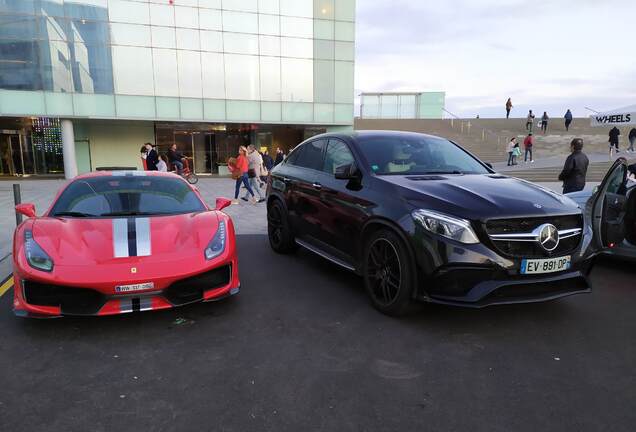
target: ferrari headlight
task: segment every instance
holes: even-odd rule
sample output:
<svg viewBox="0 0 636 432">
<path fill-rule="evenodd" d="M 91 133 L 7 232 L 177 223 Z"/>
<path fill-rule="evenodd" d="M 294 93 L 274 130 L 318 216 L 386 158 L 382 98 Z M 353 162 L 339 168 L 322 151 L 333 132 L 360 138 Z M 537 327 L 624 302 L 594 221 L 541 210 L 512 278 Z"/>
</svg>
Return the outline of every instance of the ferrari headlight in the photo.
<svg viewBox="0 0 636 432">
<path fill-rule="evenodd" d="M 218 227 L 217 231 L 214 236 L 206 248 L 204 252 L 205 258 L 207 260 L 211 260 L 217 257 L 224 251 L 226 242 L 226 226 L 224 221 L 220 221 Z"/>
<path fill-rule="evenodd" d="M 428 231 L 465 244 L 475 244 L 480 242 L 471 226 L 469 221 L 433 211 L 421 209 L 417 209 L 412 212 L 413 217 L 422 227 Z"/>
<path fill-rule="evenodd" d="M 53 268 L 53 261 L 49 256 L 34 239 L 31 230 L 25 230 L 25 252 L 27 261 L 31 267 L 42 271 L 51 272 Z"/>
</svg>

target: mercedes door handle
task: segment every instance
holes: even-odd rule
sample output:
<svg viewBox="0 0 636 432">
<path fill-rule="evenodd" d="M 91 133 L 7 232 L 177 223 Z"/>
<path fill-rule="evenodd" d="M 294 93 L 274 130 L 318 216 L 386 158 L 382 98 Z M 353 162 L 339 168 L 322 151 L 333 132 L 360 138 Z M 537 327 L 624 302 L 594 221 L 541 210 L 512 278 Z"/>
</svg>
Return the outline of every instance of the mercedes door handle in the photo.
<svg viewBox="0 0 636 432">
<path fill-rule="evenodd" d="M 322 189 L 322 185 L 319 183 L 313 183 L 312 185 L 314 189 L 320 190 Z"/>
</svg>

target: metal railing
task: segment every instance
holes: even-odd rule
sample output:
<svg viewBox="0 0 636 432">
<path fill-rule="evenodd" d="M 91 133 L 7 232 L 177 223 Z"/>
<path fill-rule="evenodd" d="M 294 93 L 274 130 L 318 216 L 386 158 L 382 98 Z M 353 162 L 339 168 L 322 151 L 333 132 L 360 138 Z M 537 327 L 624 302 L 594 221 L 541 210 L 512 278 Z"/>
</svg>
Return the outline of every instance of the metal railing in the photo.
<svg viewBox="0 0 636 432">
<path fill-rule="evenodd" d="M 455 121 L 459 122 L 460 133 L 463 134 L 466 130 L 466 135 L 470 135 L 471 128 L 473 128 L 474 126 L 470 121 L 469 119 L 462 119 L 457 115 L 442 107 L 443 112 L 444 112 L 450 116 L 450 122 L 451 128 L 455 129 Z M 501 141 L 502 137 L 498 134 L 486 128 L 480 127 L 475 126 L 475 127 L 481 134 L 481 140 L 485 142 L 487 138 L 496 138 L 498 147 L 501 145 Z"/>
</svg>

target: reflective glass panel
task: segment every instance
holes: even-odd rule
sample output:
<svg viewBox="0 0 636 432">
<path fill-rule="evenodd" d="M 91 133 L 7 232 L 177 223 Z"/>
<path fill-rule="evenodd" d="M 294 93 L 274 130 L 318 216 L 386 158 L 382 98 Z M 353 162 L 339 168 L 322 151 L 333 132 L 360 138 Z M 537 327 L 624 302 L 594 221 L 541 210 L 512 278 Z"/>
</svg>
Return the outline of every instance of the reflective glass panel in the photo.
<svg viewBox="0 0 636 432">
<path fill-rule="evenodd" d="M 175 19 L 175 23 L 176 27 L 187 28 L 199 28 L 199 14 L 197 8 L 186 7 L 174 6 Z"/>
<path fill-rule="evenodd" d="M 281 58 L 281 89 L 283 101 L 300 102 L 313 102 L 313 61 L 301 59 Z"/>
<path fill-rule="evenodd" d="M 200 52 L 190 51 L 182 51 L 177 51 L 178 63 L 179 91 L 179 95 L 182 97 L 202 98 L 201 68 L 201 61 Z"/>
<path fill-rule="evenodd" d="M 175 29 L 171 27 L 160 27 L 152 26 L 151 29 L 152 46 L 159 48 L 176 48 L 176 38 Z"/>
<path fill-rule="evenodd" d="M 224 51 L 229 53 L 248 54 L 258 55 L 259 49 L 259 40 L 258 35 L 235 33 L 226 33 L 223 35 Z"/>
<path fill-rule="evenodd" d="M 5 89 L 18 90 L 42 90 L 42 81 L 40 76 L 39 57 L 40 56 L 38 43 L 34 41 L 2 40 L 0 43 L 0 87 Z"/>
<path fill-rule="evenodd" d="M 151 46 L 151 40 L 150 27 L 148 26 L 120 23 L 111 23 L 111 40 L 112 44 L 117 45 L 144 46 Z"/>
<path fill-rule="evenodd" d="M 175 26 L 174 12 L 174 8 L 172 6 L 165 4 L 150 4 L 150 18 L 151 24 L 155 25 L 168 26 Z"/>
<path fill-rule="evenodd" d="M 225 97 L 225 84 L 224 61 L 224 56 L 220 53 L 203 53 L 202 54 L 202 69 L 203 91 L 203 98 L 224 99 Z"/>
<path fill-rule="evenodd" d="M 200 33 L 201 43 L 201 50 L 204 51 L 223 52 L 223 41 L 222 32 L 212 31 L 205 31 L 203 29 Z"/>
<path fill-rule="evenodd" d="M 153 57 L 154 81 L 155 94 L 159 96 L 178 96 L 179 83 L 178 82 L 177 56 L 175 50 L 165 49 L 152 49 Z"/>
<path fill-rule="evenodd" d="M 289 17 L 281 16 L 281 22 L 280 20 L 281 30 L 281 35 L 284 36 L 300 37 L 305 38 L 313 38 L 313 20 L 305 18 L 301 18 Z"/>
<path fill-rule="evenodd" d="M 112 46 L 113 60 L 113 68 L 116 87 L 116 93 L 120 94 L 141 95 L 153 95 L 154 90 L 153 79 L 153 73 L 151 49 L 147 48 L 116 46 Z"/>
<path fill-rule="evenodd" d="M 260 54 L 267 56 L 280 56 L 281 51 L 280 48 L 281 43 L 279 37 L 271 36 L 260 36 L 259 43 Z"/>
<path fill-rule="evenodd" d="M 118 0 L 110 0 L 108 4 L 108 13 L 111 22 L 120 22 L 138 24 L 150 24 L 150 15 L 149 4 L 132 1 Z"/>
<path fill-rule="evenodd" d="M 258 33 L 258 14 L 228 11 L 223 11 L 223 30 L 229 32 Z"/>
<path fill-rule="evenodd" d="M 260 57 L 260 68 L 261 72 L 260 76 L 261 88 L 261 100 L 270 101 L 281 101 L 281 59 L 277 57 Z"/>
<path fill-rule="evenodd" d="M 283 15 L 299 17 L 304 17 L 313 18 L 314 0 L 280 0 L 280 14 Z"/>
<path fill-rule="evenodd" d="M 224 59 L 225 63 L 226 91 L 226 99 L 252 100 L 258 100 L 260 95 L 259 68 L 259 64 L 258 57 L 232 54 L 226 54 Z"/>
<path fill-rule="evenodd" d="M 176 31 L 176 40 L 178 49 L 193 50 L 200 50 L 200 33 L 198 30 L 177 28 Z"/>
<path fill-rule="evenodd" d="M 285 57 L 306 58 L 313 58 L 313 41 L 310 39 L 290 38 L 282 37 L 281 40 L 281 56 Z"/>
</svg>

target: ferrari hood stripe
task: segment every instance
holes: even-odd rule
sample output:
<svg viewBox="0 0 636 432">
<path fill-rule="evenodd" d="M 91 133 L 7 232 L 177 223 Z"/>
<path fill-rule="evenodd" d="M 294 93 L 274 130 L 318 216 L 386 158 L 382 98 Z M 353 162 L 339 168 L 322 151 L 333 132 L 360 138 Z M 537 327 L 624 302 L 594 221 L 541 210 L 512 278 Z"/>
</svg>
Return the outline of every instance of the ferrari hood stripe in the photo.
<svg viewBox="0 0 636 432">
<path fill-rule="evenodd" d="M 113 220 L 113 243 L 114 257 L 119 258 L 139 256 L 147 256 L 151 255 L 150 218 L 117 218 Z"/>
<path fill-rule="evenodd" d="M 151 248 L 150 225 L 150 218 L 135 218 L 136 242 L 136 256 L 147 256 L 151 255 Z"/>
<path fill-rule="evenodd" d="M 116 258 L 129 257 L 128 239 L 128 235 L 127 220 L 122 218 L 113 219 L 113 239 L 114 257 Z"/>
<path fill-rule="evenodd" d="M 137 256 L 137 241 L 136 224 L 134 218 L 128 218 L 127 221 L 127 232 L 128 252 L 129 256 Z"/>
</svg>

